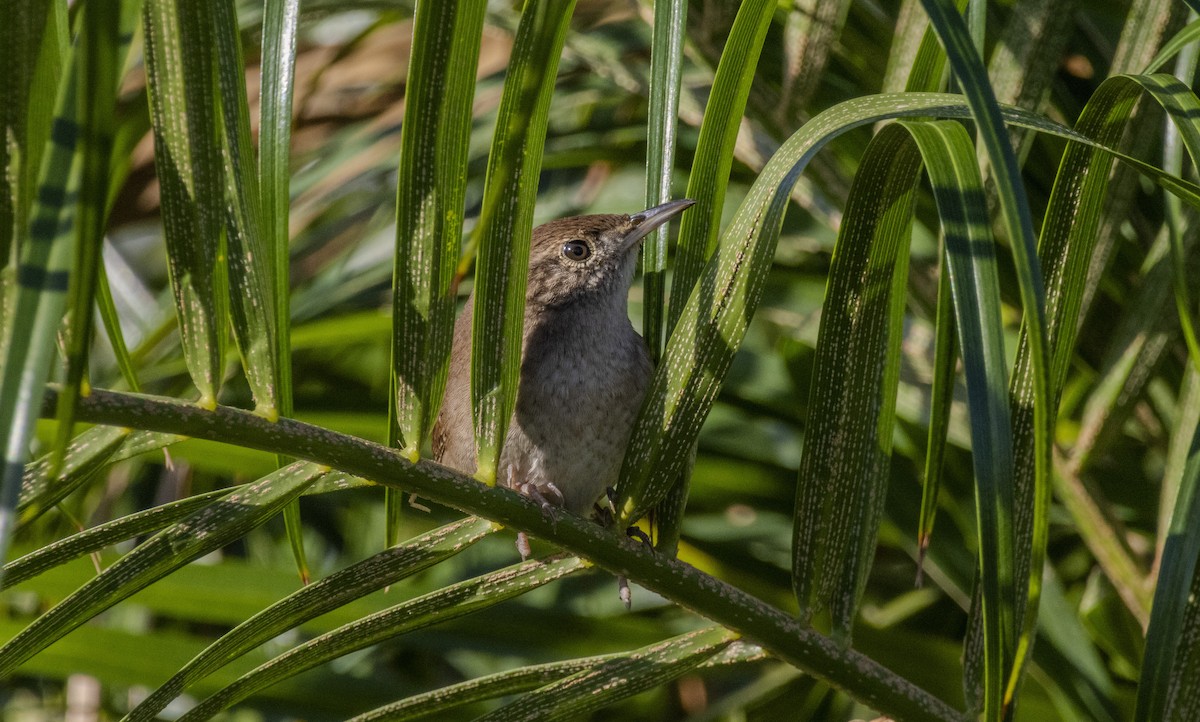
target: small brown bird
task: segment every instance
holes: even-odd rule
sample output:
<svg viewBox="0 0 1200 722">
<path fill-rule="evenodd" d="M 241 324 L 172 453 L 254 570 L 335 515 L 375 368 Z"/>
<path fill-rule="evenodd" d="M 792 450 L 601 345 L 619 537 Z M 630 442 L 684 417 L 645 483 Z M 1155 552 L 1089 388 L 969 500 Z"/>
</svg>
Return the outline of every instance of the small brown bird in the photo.
<svg viewBox="0 0 1200 722">
<path fill-rule="evenodd" d="M 533 229 L 524 316 L 521 370 L 516 407 L 500 457 L 500 482 L 543 503 L 582 514 L 590 511 L 597 499 L 616 482 L 633 423 L 649 382 L 651 367 L 646 345 L 628 320 L 627 299 L 642 238 L 695 203 L 678 199 L 632 215 L 593 215 L 558 219 Z M 432 434 L 433 453 L 438 462 L 467 473 L 475 472 L 476 462 L 470 394 L 472 295 L 457 320 L 444 403 Z"/>
</svg>

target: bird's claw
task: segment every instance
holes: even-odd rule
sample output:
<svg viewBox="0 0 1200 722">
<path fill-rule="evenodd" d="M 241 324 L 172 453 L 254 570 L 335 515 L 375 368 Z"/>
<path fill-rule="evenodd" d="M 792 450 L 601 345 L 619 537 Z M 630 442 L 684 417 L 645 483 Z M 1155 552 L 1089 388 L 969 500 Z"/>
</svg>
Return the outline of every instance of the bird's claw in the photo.
<svg viewBox="0 0 1200 722">
<path fill-rule="evenodd" d="M 565 504 L 565 497 L 553 482 L 525 482 L 519 485 L 519 491 L 540 504 L 544 512 L 550 513 L 557 508 L 562 508 Z"/>
<path fill-rule="evenodd" d="M 508 476 L 510 485 L 520 493 L 539 503 L 544 513 L 555 525 L 557 521 L 556 510 L 565 506 L 565 498 L 561 491 L 554 483 L 549 481 L 539 482 L 523 482 L 516 484 L 512 484 L 513 473 L 510 466 Z M 531 553 L 528 535 L 524 532 L 518 532 L 517 539 L 517 549 L 523 561 L 528 559 Z"/>
<path fill-rule="evenodd" d="M 650 536 L 643 530 L 636 526 L 629 526 L 626 530 L 626 536 L 635 540 L 643 544 L 653 552 L 655 550 L 653 542 Z"/>
</svg>

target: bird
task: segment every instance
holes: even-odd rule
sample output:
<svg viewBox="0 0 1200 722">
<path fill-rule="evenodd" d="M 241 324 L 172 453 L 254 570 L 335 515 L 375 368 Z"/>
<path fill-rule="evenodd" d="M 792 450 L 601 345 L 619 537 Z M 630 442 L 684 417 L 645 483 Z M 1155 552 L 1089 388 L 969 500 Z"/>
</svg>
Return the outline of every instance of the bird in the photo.
<svg viewBox="0 0 1200 722">
<path fill-rule="evenodd" d="M 550 221 L 532 230 L 522 334 L 522 349 L 516 405 L 500 455 L 498 482 L 526 495 L 548 508 L 562 508 L 585 517 L 616 483 L 633 424 L 650 381 L 652 368 L 647 346 L 629 320 L 627 302 L 642 239 L 695 203 L 681 198 L 630 215 L 610 214 L 576 216 Z M 470 475 L 477 469 L 470 392 L 470 367 L 474 297 L 471 293 L 455 323 L 449 371 L 442 405 L 430 438 L 435 461 Z M 528 547 L 517 540 L 524 558 Z"/>
</svg>

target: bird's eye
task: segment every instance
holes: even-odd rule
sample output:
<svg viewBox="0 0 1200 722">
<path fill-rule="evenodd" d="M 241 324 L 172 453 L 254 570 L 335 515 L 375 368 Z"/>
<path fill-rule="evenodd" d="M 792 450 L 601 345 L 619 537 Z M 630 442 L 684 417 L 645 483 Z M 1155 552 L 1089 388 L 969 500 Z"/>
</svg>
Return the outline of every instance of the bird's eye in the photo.
<svg viewBox="0 0 1200 722">
<path fill-rule="evenodd" d="M 581 240 L 571 240 L 564 243 L 562 249 L 562 255 L 566 258 L 575 261 L 583 261 L 590 257 L 591 250 L 587 243 Z"/>
</svg>

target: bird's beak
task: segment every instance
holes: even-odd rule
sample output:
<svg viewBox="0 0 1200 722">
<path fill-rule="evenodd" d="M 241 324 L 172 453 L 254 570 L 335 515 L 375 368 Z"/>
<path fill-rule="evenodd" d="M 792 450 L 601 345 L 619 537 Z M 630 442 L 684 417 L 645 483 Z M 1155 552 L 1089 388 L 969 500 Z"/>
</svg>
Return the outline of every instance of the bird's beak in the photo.
<svg viewBox="0 0 1200 722">
<path fill-rule="evenodd" d="M 626 249 L 633 248 L 645 237 L 660 226 L 665 224 L 696 203 L 692 199 L 681 199 L 664 203 L 630 216 L 630 221 L 634 226 L 625 239 Z"/>
</svg>

